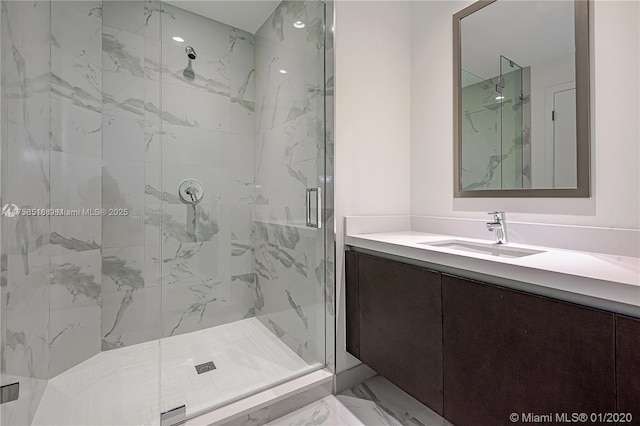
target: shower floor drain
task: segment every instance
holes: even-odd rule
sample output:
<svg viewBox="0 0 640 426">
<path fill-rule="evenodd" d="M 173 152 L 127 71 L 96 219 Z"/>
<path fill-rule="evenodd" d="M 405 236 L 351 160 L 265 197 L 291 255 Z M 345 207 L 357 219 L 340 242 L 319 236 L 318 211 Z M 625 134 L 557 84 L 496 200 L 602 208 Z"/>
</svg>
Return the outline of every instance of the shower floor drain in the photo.
<svg viewBox="0 0 640 426">
<path fill-rule="evenodd" d="M 216 367 L 215 364 L 211 361 L 204 363 L 195 366 L 195 368 L 198 374 L 200 374 L 208 372 L 213 370 L 217 368 Z"/>
</svg>

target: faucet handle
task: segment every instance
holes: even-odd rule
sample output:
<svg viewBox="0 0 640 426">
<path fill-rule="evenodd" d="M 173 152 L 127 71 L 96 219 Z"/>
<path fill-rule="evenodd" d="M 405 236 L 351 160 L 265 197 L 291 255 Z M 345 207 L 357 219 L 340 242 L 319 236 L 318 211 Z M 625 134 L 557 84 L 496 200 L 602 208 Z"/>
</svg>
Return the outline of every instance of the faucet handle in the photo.
<svg viewBox="0 0 640 426">
<path fill-rule="evenodd" d="M 494 219 L 496 222 L 505 220 L 505 212 L 503 211 L 494 211 L 492 212 L 488 212 L 489 215 L 493 215 Z"/>
</svg>

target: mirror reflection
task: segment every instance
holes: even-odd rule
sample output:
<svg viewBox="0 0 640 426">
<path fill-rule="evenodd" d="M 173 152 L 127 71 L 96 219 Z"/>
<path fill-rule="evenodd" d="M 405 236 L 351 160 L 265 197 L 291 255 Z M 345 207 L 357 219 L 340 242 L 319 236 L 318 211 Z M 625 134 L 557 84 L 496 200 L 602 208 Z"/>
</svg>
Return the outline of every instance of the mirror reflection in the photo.
<svg viewBox="0 0 640 426">
<path fill-rule="evenodd" d="M 577 167 L 575 42 L 574 3 L 570 1 L 536 1 L 514 2 L 498 0 L 462 18 L 460 22 L 460 96 L 459 100 L 460 126 L 460 188 L 467 190 L 577 188 Z"/>
</svg>

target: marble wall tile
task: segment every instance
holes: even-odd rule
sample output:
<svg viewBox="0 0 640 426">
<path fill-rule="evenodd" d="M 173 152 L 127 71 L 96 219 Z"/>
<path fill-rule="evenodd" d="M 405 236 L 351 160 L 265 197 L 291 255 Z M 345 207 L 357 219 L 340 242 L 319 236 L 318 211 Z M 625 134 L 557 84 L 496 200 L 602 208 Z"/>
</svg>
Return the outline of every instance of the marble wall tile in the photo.
<svg viewBox="0 0 640 426">
<path fill-rule="evenodd" d="M 102 134 L 102 117 L 100 113 L 76 105 L 68 102 L 52 99 L 51 102 L 51 128 L 50 149 L 53 151 L 96 158 L 101 158 Z"/>
<path fill-rule="evenodd" d="M 220 218 L 221 226 L 229 231 L 232 247 L 232 254 L 240 255 L 241 248 L 233 247 L 233 245 L 242 245 L 251 240 L 252 213 L 253 207 L 247 203 L 238 203 L 236 204 L 222 204 L 220 207 Z"/>
<path fill-rule="evenodd" d="M 209 277 L 197 284 L 188 283 L 196 280 L 181 280 L 177 283 L 162 286 L 163 301 L 171 301 L 163 304 L 162 310 L 163 316 L 163 337 L 172 336 L 219 325 L 242 318 L 237 308 L 229 312 L 225 308 L 230 301 L 230 282 Z"/>
<path fill-rule="evenodd" d="M 226 56 L 232 66 L 241 65 L 248 66 L 253 68 L 254 64 L 255 51 L 254 36 L 246 31 L 236 28 L 230 28 L 229 36 L 230 38 L 231 44 L 229 52 Z"/>
<path fill-rule="evenodd" d="M 128 115 L 109 115 L 105 114 L 102 116 L 103 124 L 103 139 L 105 142 L 102 147 L 102 156 L 105 161 L 119 161 L 123 160 L 135 162 L 141 162 L 145 160 L 146 156 L 145 131 L 146 129 L 144 120 L 134 118 Z"/>
<path fill-rule="evenodd" d="M 254 137 L 255 101 L 253 104 L 253 109 L 248 108 L 240 103 L 231 101 L 229 109 L 229 113 L 230 115 L 229 130 L 231 133 L 242 134 Z"/>
<path fill-rule="evenodd" d="M 162 262 L 161 264 L 162 257 L 160 251 L 161 244 L 156 244 L 146 243 L 144 253 L 144 270 L 145 286 L 150 287 L 155 286 L 159 286 L 163 283 L 161 279 L 162 273 Z"/>
<path fill-rule="evenodd" d="M 29 424 L 34 416 L 48 379 L 49 346 L 48 348 L 49 331 L 48 316 L 49 305 L 48 266 L 31 267 L 29 275 L 19 281 L 9 278 L 8 282 L 14 288 L 10 291 L 3 290 L 3 305 L 2 356 L 2 374 L 3 384 L 19 381 L 21 388 L 20 404 L 2 406 L 2 424 L 13 425 Z"/>
<path fill-rule="evenodd" d="M 125 247 L 102 249 L 103 296 L 102 321 L 102 350 L 107 350 L 151 340 L 159 338 L 160 313 L 160 290 L 155 282 L 148 282 L 146 278 L 145 255 L 148 248 L 144 246 L 138 247 Z"/>
<path fill-rule="evenodd" d="M 207 129 L 168 124 L 163 124 L 162 139 L 162 145 L 163 164 L 180 165 L 184 166 L 193 165 L 210 168 L 224 168 L 230 165 L 230 161 L 233 161 L 233 153 L 229 151 L 232 146 L 229 133 Z"/>
<path fill-rule="evenodd" d="M 102 108 L 101 100 L 102 80 L 102 70 L 99 65 L 95 65 L 54 46 L 51 46 L 51 86 L 52 98 L 68 102 L 93 111 L 100 112 Z"/>
<path fill-rule="evenodd" d="M 148 229 L 149 208 L 158 209 L 159 201 L 149 201 L 145 188 L 151 184 L 156 185 L 160 172 L 159 161 L 160 123 L 158 118 L 160 102 L 159 97 L 160 85 L 150 80 L 151 73 L 156 72 L 160 56 L 159 34 L 161 2 L 159 1 L 115 1 L 105 2 L 103 14 L 103 66 L 105 70 L 103 97 L 105 112 L 103 119 L 104 134 L 102 151 L 104 160 L 103 203 L 104 208 L 126 208 L 130 213 L 126 216 L 104 217 L 102 223 L 105 239 L 103 243 L 102 260 L 104 285 L 101 335 L 103 351 L 159 338 L 160 289 L 151 287 L 159 285 L 159 275 L 146 265 L 151 262 L 159 267 L 159 232 L 158 228 Z"/>
<path fill-rule="evenodd" d="M 102 217 L 103 243 L 103 248 L 134 246 L 144 246 L 145 227 L 144 223 L 145 199 L 145 166 L 144 162 L 124 161 L 110 161 L 104 163 L 102 174 L 102 208 L 107 209 L 127 209 L 128 214 L 122 215 L 107 215 Z"/>
<path fill-rule="evenodd" d="M 501 187 L 502 175 L 502 159 L 501 130 L 500 126 L 501 120 L 501 103 L 496 103 L 494 84 L 490 79 L 468 86 L 464 88 L 463 105 L 462 135 L 465 140 L 474 140 L 473 144 L 465 145 L 462 166 L 463 172 L 462 179 L 465 189 L 481 188 L 486 189 L 495 189 Z"/>
<path fill-rule="evenodd" d="M 256 222 L 256 231 L 254 236 L 255 254 L 255 267 L 261 289 L 263 307 L 259 311 L 258 318 L 295 351 L 307 361 L 318 361 L 324 358 L 324 344 L 320 339 L 324 340 L 324 304 L 321 268 L 324 266 L 322 248 L 318 243 L 313 229 Z"/>
<path fill-rule="evenodd" d="M 161 62 L 162 44 L 159 34 L 152 38 L 150 37 L 144 37 L 144 49 L 145 53 L 144 60 L 144 66 L 145 78 L 151 81 L 159 82 L 161 78 L 162 67 Z M 148 31 L 148 27 L 147 29 L 144 31 Z"/>
<path fill-rule="evenodd" d="M 162 258 L 163 258 L 162 279 L 163 286 L 179 285 L 183 284 L 190 285 L 200 285 L 204 283 L 217 282 L 222 282 L 224 277 L 219 275 L 218 254 L 218 246 L 217 241 L 199 242 L 181 242 L 174 240 L 163 245 Z"/>
<path fill-rule="evenodd" d="M 16 204 L 21 207 L 44 207 L 48 205 L 49 197 L 49 152 L 48 148 L 49 140 L 49 124 L 50 116 L 48 108 L 42 108 L 42 104 L 48 101 L 48 97 L 40 95 L 18 99 L 10 99 L 6 102 L 7 120 L 6 131 L 7 135 L 6 144 L 7 161 L 6 176 L 11 176 L 12 181 L 20 184 L 8 185 L 3 195 L 3 199 Z"/>
<path fill-rule="evenodd" d="M 138 290 L 145 287 L 144 263 L 145 259 L 144 256 L 145 246 L 133 247 L 104 248 L 102 251 L 102 270 L 103 276 L 102 289 L 104 294 L 114 292 L 130 290 Z"/>
<path fill-rule="evenodd" d="M 49 88 L 50 55 L 49 51 L 50 11 L 46 2 L 37 2 L 31 3 L 32 9 L 20 2 L 4 2 L 2 11 L 3 68 L 4 88 L 7 98 L 14 98 L 23 99 L 39 93 L 48 96 Z"/>
<path fill-rule="evenodd" d="M 62 50 L 71 56 L 89 63 L 99 68 L 102 66 L 102 1 L 88 1 L 57 1 L 51 2 L 51 42 L 52 46 Z M 73 25 L 68 24 L 73 21 Z"/>
<path fill-rule="evenodd" d="M 118 291 L 105 293 L 102 299 L 102 334 L 101 347 L 103 351 L 109 350 L 157 339 L 160 337 L 161 311 L 161 286 L 133 289 L 125 287 Z"/>
<path fill-rule="evenodd" d="M 161 215 L 160 209 L 163 197 L 169 196 L 171 194 L 162 192 L 162 179 L 161 174 L 162 170 L 160 162 L 144 162 L 144 217 L 145 239 L 145 246 L 155 246 L 159 247 L 161 242 L 161 234 L 157 220 Z"/>
<path fill-rule="evenodd" d="M 306 196 L 305 191 L 307 187 L 314 187 L 316 182 L 315 175 L 309 175 L 307 164 L 301 164 L 307 155 L 306 138 L 305 131 L 295 127 L 287 127 L 265 133 L 262 138 L 256 160 L 257 168 L 256 181 L 259 186 L 257 193 L 270 202 L 268 204 L 276 209 L 286 206 L 294 210 L 300 221 L 304 220 L 304 216 L 299 215 L 304 211 Z M 280 214 L 285 210 L 279 209 L 276 213 Z"/>
<path fill-rule="evenodd" d="M 161 143 L 163 131 L 160 124 L 161 120 L 157 115 L 146 111 L 145 113 L 144 128 L 144 161 L 149 164 L 159 165 L 161 162 L 160 158 L 161 152 Z"/>
<path fill-rule="evenodd" d="M 101 158 L 102 132 L 102 2 L 90 1 L 63 1 L 51 3 L 51 105 L 50 164 L 51 207 L 63 209 L 99 209 L 102 205 L 102 181 Z M 50 256 L 51 293 L 48 309 L 50 328 L 47 341 L 50 349 L 49 378 L 54 376 L 87 359 L 99 352 L 101 275 L 100 245 L 102 241 L 101 217 L 82 214 L 75 216 L 54 216 L 50 218 Z"/>
<path fill-rule="evenodd" d="M 51 152 L 51 204 L 53 208 L 65 208 L 74 209 L 79 208 L 92 209 L 101 208 L 101 168 L 99 159 L 90 158 L 57 152 Z"/>
<path fill-rule="evenodd" d="M 145 115 L 145 82 L 143 78 L 132 76 L 126 73 L 115 72 L 105 70 L 103 73 L 103 91 L 102 98 L 104 114 L 110 116 L 124 115 L 137 120 L 143 120 Z"/>
<path fill-rule="evenodd" d="M 49 375 L 53 377 L 98 353 L 100 349 L 101 297 L 101 259 L 100 250 L 96 249 L 51 257 L 51 264 L 50 329 L 48 345 L 50 349 Z"/>
<path fill-rule="evenodd" d="M 73 252 L 100 249 L 102 240 L 102 228 L 101 223 L 103 219 L 99 216 L 87 216 L 83 217 L 73 216 L 52 216 L 50 219 L 50 237 L 49 253 L 52 255 L 59 255 Z"/>
<path fill-rule="evenodd" d="M 92 209 L 98 209 L 102 207 L 101 167 L 99 158 L 69 154 L 62 152 L 50 152 L 50 158 L 51 168 L 50 172 L 51 184 L 51 208 L 58 209 Z M 101 216 L 89 216 L 81 213 L 75 216 L 50 216 L 49 254 L 53 255 L 99 249 L 102 239 Z"/>
<path fill-rule="evenodd" d="M 0 6 L 1 31 L 0 38 L 1 70 L 3 82 L 0 149 L 2 153 L 2 203 L 14 203 L 23 208 L 49 208 L 49 152 L 50 112 L 48 107 L 50 84 L 50 9 L 47 2 L 3 2 Z M 0 376 L 3 384 L 19 381 L 21 385 L 21 398 L 16 402 L 1 405 L 0 412 L 1 423 L 8 425 L 29 424 L 33 418 L 48 379 L 49 346 L 49 276 L 47 246 L 49 235 L 49 220 L 45 217 L 20 217 L 11 218 L 3 217 L 0 222 L 2 239 L 0 313 L 1 317 Z"/>
<path fill-rule="evenodd" d="M 160 40 L 161 32 L 161 16 L 164 16 L 164 19 L 171 19 L 171 13 L 169 12 L 165 14 L 164 7 L 165 3 L 159 0 L 143 0 L 144 4 L 144 25 L 145 27 L 143 33 L 146 38 L 157 40 Z"/>
<path fill-rule="evenodd" d="M 231 72 L 230 91 L 233 102 L 237 103 L 241 106 L 250 111 L 253 111 L 255 98 L 254 87 L 255 71 L 253 65 L 244 65 L 231 62 Z"/>
<path fill-rule="evenodd" d="M 169 124 L 218 130 L 225 131 L 229 131 L 229 98 L 225 96 L 190 88 L 181 87 L 169 84 L 164 84 L 162 94 L 164 101 L 162 111 L 163 122 Z"/>
<path fill-rule="evenodd" d="M 119 73 L 141 78 L 144 77 L 144 37 L 140 35 L 105 25 L 103 25 L 102 40 L 102 64 L 103 70 Z M 111 20 L 110 14 L 104 16 Z"/>
<path fill-rule="evenodd" d="M 324 186 L 317 170 L 324 169 L 324 107 L 323 103 L 324 69 L 324 32 L 321 28 L 323 10 L 315 2 L 282 2 L 256 34 L 255 41 L 256 49 L 255 62 L 256 182 L 253 243 L 255 248 L 255 269 L 261 291 L 261 308 L 256 310 L 256 316 L 292 349 L 309 362 L 325 360 L 324 328 L 326 324 L 324 289 L 325 269 L 328 265 L 324 258 L 323 233 L 305 226 L 305 188 Z M 293 28 L 293 21 L 302 19 L 307 25 L 304 30 Z"/>
<path fill-rule="evenodd" d="M 162 83 L 195 89 L 204 92 L 226 96 L 230 96 L 230 69 L 227 61 L 220 57 L 214 56 L 206 47 L 195 45 L 191 46 L 197 51 L 197 59 L 189 61 L 184 48 L 191 43 L 187 41 L 183 43 L 173 42 L 166 42 L 163 38 L 162 49 Z M 192 69 L 192 74 L 185 73 L 186 68 Z"/>
<path fill-rule="evenodd" d="M 11 288 L 7 290 L 5 302 L 5 339 L 3 358 L 5 365 L 4 373 L 18 376 L 44 379 L 48 378 L 49 347 L 48 349 L 49 327 L 48 320 L 50 291 L 48 280 L 48 259 L 41 257 L 38 265 L 32 264 L 28 273 L 21 279 L 13 279 L 12 268 L 21 267 L 22 259 L 14 259 L 15 255 L 8 255 L 8 280 Z"/>
<path fill-rule="evenodd" d="M 145 28 L 147 23 L 146 18 L 146 10 L 147 2 L 140 0 L 130 0 L 126 1 L 111 0 L 103 2 L 103 25 L 115 29 L 123 30 L 131 34 L 144 35 Z M 144 56 L 140 55 L 137 57 L 141 58 Z"/>
</svg>

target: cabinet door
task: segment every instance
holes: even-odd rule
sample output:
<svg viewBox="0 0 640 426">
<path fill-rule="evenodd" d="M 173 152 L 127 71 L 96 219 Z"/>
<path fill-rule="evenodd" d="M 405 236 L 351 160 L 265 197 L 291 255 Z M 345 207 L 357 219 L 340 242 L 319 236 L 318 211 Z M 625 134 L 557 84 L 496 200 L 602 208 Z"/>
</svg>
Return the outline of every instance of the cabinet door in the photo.
<svg viewBox="0 0 640 426">
<path fill-rule="evenodd" d="M 617 411 L 620 413 L 632 413 L 633 417 L 633 424 L 640 424 L 640 320 L 617 315 L 616 318 L 616 359 L 617 391 Z"/>
<path fill-rule="evenodd" d="M 442 415 L 442 315 L 440 274 L 420 268 L 396 262 L 359 254 L 360 351 L 360 359 L 377 372 L 438 413 Z"/>
<path fill-rule="evenodd" d="M 614 314 L 604 312 L 559 301 L 454 277 L 442 275 L 443 308 L 444 386 L 444 413 L 446 418 L 456 426 L 510 424 L 510 413 L 535 413 L 533 414 L 612 412 L 615 408 Z"/>
<path fill-rule="evenodd" d="M 357 358 L 360 358 L 359 304 L 359 283 L 358 260 L 358 253 L 351 251 L 345 251 L 345 286 L 346 308 L 346 350 Z"/>
</svg>

